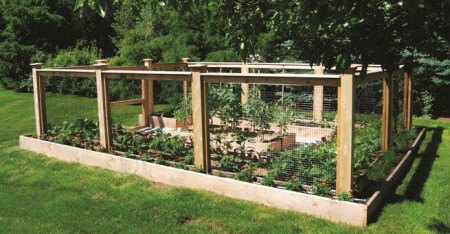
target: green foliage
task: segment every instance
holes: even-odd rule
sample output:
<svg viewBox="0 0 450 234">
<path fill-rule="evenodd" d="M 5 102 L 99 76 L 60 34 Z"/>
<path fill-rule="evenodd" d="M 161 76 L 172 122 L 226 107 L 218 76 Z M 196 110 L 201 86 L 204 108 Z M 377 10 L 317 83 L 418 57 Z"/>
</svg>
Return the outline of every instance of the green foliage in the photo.
<svg viewBox="0 0 450 234">
<path fill-rule="evenodd" d="M 86 65 L 90 65 L 95 63 L 95 60 L 101 58 L 101 52 L 95 46 L 90 48 L 77 48 L 64 50 L 60 50 L 55 56 L 45 61 L 43 61 L 46 67 L 64 67 Z M 46 91 L 68 94 L 73 94 L 81 96 L 90 97 L 96 97 L 97 93 L 96 87 L 96 83 L 95 79 L 82 79 L 69 77 L 69 78 L 54 77 L 50 77 L 46 79 Z M 37 60 L 36 58 L 33 59 Z"/>
<path fill-rule="evenodd" d="M 172 156 L 179 156 L 186 155 L 188 151 L 189 150 L 185 147 L 186 143 L 186 139 L 184 137 L 176 136 L 170 136 L 170 134 L 165 133 L 160 130 L 158 130 L 153 136 L 153 137 L 148 145 L 151 150 L 160 151 L 171 155 Z"/>
<path fill-rule="evenodd" d="M 130 151 L 136 154 L 142 151 L 144 147 L 144 145 L 148 140 L 142 136 L 138 134 L 136 134 L 124 128 L 120 125 L 116 125 L 118 126 L 115 126 L 113 130 L 114 130 L 113 136 L 114 136 L 115 145 L 114 145 L 117 150 L 125 152 Z"/>
<path fill-rule="evenodd" d="M 334 141 L 316 145 L 310 145 L 292 149 L 279 153 L 279 155 L 270 165 L 270 171 L 276 175 L 277 179 L 284 180 L 295 177 L 305 178 L 309 180 L 316 178 L 325 178 L 332 183 L 335 181 L 336 153 L 335 143 Z"/>
<path fill-rule="evenodd" d="M 174 110 L 173 114 L 175 118 L 181 120 L 186 123 L 189 117 L 192 117 L 192 95 L 191 90 L 189 90 L 186 101 L 182 101 L 178 103 L 174 109 Z"/>
<path fill-rule="evenodd" d="M 261 184 L 265 186 L 273 187 L 277 187 L 276 183 L 274 182 L 275 178 L 275 175 L 274 175 L 270 173 L 268 175 L 262 178 Z"/>
<path fill-rule="evenodd" d="M 330 197 L 331 195 L 331 189 L 329 185 L 327 180 L 325 179 L 320 182 L 315 182 L 313 185 L 312 191 L 314 195 L 316 195 L 326 197 Z"/>
<path fill-rule="evenodd" d="M 253 176 L 253 172 L 257 169 L 258 165 L 254 163 L 247 163 L 249 164 L 245 164 L 241 170 L 237 174 L 237 179 L 246 182 L 253 182 L 254 178 Z"/>
<path fill-rule="evenodd" d="M 243 109 L 240 100 L 240 96 L 241 88 L 239 85 L 227 84 L 223 84 L 220 86 L 216 85 L 211 87 L 208 98 L 209 110 L 210 116 L 218 116 L 221 121 L 222 126 L 231 125 L 232 128 L 236 128 L 243 114 Z"/>
<path fill-rule="evenodd" d="M 287 181 L 286 185 L 286 189 L 289 190 L 299 192 L 303 191 L 302 182 L 299 177 L 294 176 L 289 180 Z"/>
<path fill-rule="evenodd" d="M 110 23 L 106 20 L 99 17 L 91 12 L 88 12 L 81 18 L 73 12 L 73 8 L 74 0 L 44 1 L 24 0 L 12 1 L 10 0 L 0 1 L 0 84 L 6 88 L 18 91 L 30 91 L 27 83 L 31 69 L 29 65 L 33 57 L 37 55 L 45 55 L 44 57 L 57 53 L 58 50 L 74 47 L 78 44 L 85 46 L 92 45 L 104 51 L 107 56 L 114 53 L 114 47 L 111 41 L 110 37 L 113 33 Z M 43 61 L 33 61 L 36 62 L 45 62 Z"/>
<path fill-rule="evenodd" d="M 183 161 L 184 164 L 189 165 L 193 165 L 194 163 L 194 156 L 193 151 L 194 153 L 193 149 L 189 149 L 189 150 Z"/>
<path fill-rule="evenodd" d="M 351 201 L 353 197 L 353 195 L 351 193 L 347 192 L 342 192 L 338 194 L 336 199 L 340 201 Z"/>
<path fill-rule="evenodd" d="M 52 142 L 84 148 L 93 150 L 104 151 L 104 149 L 98 144 L 99 134 L 98 123 L 94 121 L 86 119 L 78 119 L 73 122 L 64 122 L 60 125 L 49 124 L 47 127 L 47 131 L 41 136 L 41 139 L 46 140 Z"/>
<path fill-rule="evenodd" d="M 294 117 L 295 113 L 294 111 L 295 105 L 291 102 L 287 100 L 286 101 L 282 101 L 282 99 L 277 100 L 277 104 L 274 109 L 275 109 L 275 119 L 277 123 L 280 128 L 280 132 L 282 133 L 286 132 L 287 128 L 287 125 L 292 124 L 293 120 L 294 122 Z"/>
<path fill-rule="evenodd" d="M 419 53 L 415 53 L 414 55 L 417 59 L 414 65 L 413 76 L 414 74 L 413 101 L 413 105 L 414 115 L 419 116 L 439 117 L 440 116 L 450 116 L 450 108 L 448 100 L 449 99 L 450 77 L 450 61 L 448 57 L 441 58 Z M 412 54 L 405 54 L 405 56 L 412 56 Z"/>
<path fill-rule="evenodd" d="M 270 106 L 263 100 L 261 98 L 259 89 L 255 87 L 255 88 L 250 89 L 249 93 L 248 102 L 244 106 L 244 112 L 246 116 L 250 119 L 254 127 L 255 132 L 257 127 L 259 131 L 262 136 L 264 135 L 264 131 L 269 130 L 270 124 L 273 120 L 273 113 L 270 109 Z"/>
<path fill-rule="evenodd" d="M 219 162 L 220 168 L 221 170 L 231 172 L 238 172 L 239 170 L 239 168 L 235 161 L 235 156 L 233 155 L 226 155 L 222 157 Z"/>
</svg>

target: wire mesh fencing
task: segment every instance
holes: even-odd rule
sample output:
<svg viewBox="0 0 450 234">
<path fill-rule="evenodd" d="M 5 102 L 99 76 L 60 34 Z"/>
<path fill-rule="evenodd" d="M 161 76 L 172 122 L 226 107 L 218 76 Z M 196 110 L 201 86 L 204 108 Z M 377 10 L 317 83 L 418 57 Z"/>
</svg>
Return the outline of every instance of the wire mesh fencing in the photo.
<svg viewBox="0 0 450 234">
<path fill-rule="evenodd" d="M 374 162 L 381 153 L 382 135 L 381 127 L 382 125 L 382 106 L 383 88 L 381 81 L 360 84 L 356 86 L 355 97 L 355 115 L 354 119 L 355 123 L 354 152 L 354 170 L 357 175 L 365 172 Z"/>
<path fill-rule="evenodd" d="M 304 185 L 311 185 L 317 182 L 325 181 L 334 187 L 335 180 L 336 140 L 336 128 L 335 119 L 337 104 L 336 88 L 324 89 L 314 95 L 314 87 L 306 87 L 282 85 L 250 85 L 247 102 L 243 104 L 240 97 L 242 93 L 241 84 L 226 84 L 210 83 L 208 90 L 209 115 L 212 167 L 221 171 L 237 173 L 238 179 L 247 181 L 256 179 L 252 175 L 262 178 L 259 182 L 266 184 L 273 183 L 284 186 L 289 182 L 296 181 Z M 314 114 L 314 97 L 321 97 L 322 103 L 320 112 L 325 116 L 319 119 Z"/>
<path fill-rule="evenodd" d="M 65 144 L 87 149 L 103 150 L 99 142 L 98 113 L 98 106 L 95 79 L 87 78 L 75 78 L 47 77 L 45 80 L 46 84 L 45 99 L 46 120 L 47 120 L 46 132 L 41 137 L 42 139 L 58 143 Z"/>
<path fill-rule="evenodd" d="M 120 125 L 129 128 L 133 127 L 138 126 L 142 123 L 142 109 L 141 84 L 141 80 L 109 80 L 109 93 L 111 101 L 111 120 L 113 125 Z"/>
</svg>

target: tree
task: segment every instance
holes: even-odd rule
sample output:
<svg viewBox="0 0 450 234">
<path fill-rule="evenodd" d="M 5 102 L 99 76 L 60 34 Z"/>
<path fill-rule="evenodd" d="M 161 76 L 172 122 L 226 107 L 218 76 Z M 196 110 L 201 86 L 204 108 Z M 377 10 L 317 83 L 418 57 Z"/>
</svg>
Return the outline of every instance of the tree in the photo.
<svg viewBox="0 0 450 234">
<path fill-rule="evenodd" d="M 106 24 L 104 19 L 92 12 L 81 18 L 73 12 L 73 5 L 75 0 L 68 0 L 46 1 L 22 0 L 15 1 L 9 0 L 2 0 L 0 3 L 0 18 L 2 19 L 0 23 L 0 84 L 9 89 L 22 90 L 23 84 L 29 77 L 31 70 L 29 65 L 33 57 L 40 55 L 48 55 L 54 54 L 60 49 L 64 49 L 82 44 L 87 45 L 94 45 L 102 50 L 104 54 L 108 56 L 114 53 L 114 46 L 110 39 L 114 32 L 110 26 Z"/>
</svg>

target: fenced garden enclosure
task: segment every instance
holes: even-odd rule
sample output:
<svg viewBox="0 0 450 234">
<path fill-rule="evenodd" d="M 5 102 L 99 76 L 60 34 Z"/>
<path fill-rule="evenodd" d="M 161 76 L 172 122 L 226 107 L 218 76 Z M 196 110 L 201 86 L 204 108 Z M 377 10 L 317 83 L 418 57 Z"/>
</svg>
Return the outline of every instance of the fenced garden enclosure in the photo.
<svg viewBox="0 0 450 234">
<path fill-rule="evenodd" d="M 411 98 L 412 81 L 411 74 L 404 72 L 402 67 L 390 75 L 376 65 L 370 65 L 365 72 L 360 65 L 353 65 L 346 72 L 339 74 L 334 69 L 326 70 L 320 65 L 299 64 L 243 63 L 193 63 L 186 59 L 179 63 L 153 63 L 151 59 L 146 59 L 143 66 L 125 67 L 109 67 L 104 59 L 91 66 L 56 68 L 43 68 L 42 64 L 32 64 L 35 101 L 36 135 L 41 139 L 95 151 L 108 152 L 120 156 L 233 179 L 284 189 L 363 203 L 367 202 L 401 158 L 395 156 L 409 150 L 416 133 L 412 131 Z M 91 85 L 96 87 L 95 99 L 87 99 L 85 103 L 62 104 L 53 98 L 53 94 L 45 91 L 45 83 L 52 79 L 90 79 Z M 170 82 L 183 83 L 183 100 L 168 114 L 164 112 L 164 106 L 154 104 L 159 91 L 155 89 L 155 82 Z M 119 97 L 112 101 L 111 86 L 119 87 L 125 83 L 131 83 L 125 87 L 140 87 L 139 95 L 130 90 L 130 95 Z M 70 105 L 64 116 L 59 113 L 57 119 L 52 113 L 64 111 L 62 105 Z M 317 208 L 323 212 L 309 212 L 320 216 L 329 211 Z M 345 218 L 330 218 L 351 223 Z"/>
</svg>

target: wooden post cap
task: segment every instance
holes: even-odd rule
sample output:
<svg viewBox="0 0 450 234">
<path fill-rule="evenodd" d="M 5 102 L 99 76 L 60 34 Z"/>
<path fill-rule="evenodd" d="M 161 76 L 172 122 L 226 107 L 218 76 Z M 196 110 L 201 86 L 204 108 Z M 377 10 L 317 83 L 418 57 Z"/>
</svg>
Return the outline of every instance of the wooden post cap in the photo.
<svg viewBox="0 0 450 234">
<path fill-rule="evenodd" d="M 97 59 L 99 60 L 94 60 L 96 61 L 96 65 L 99 64 L 108 64 L 108 60 L 106 59 Z"/>
<path fill-rule="evenodd" d="M 93 66 L 98 70 L 103 70 L 107 69 L 108 65 L 106 64 L 94 64 Z"/>
<path fill-rule="evenodd" d="M 149 62 L 149 63 L 153 62 L 153 59 L 143 59 L 144 63 Z"/>
<path fill-rule="evenodd" d="M 182 58 L 182 60 L 184 63 L 188 63 L 191 59 L 192 58 Z"/>
<path fill-rule="evenodd" d="M 35 68 L 39 69 L 43 67 L 43 63 L 33 63 L 29 65 L 33 68 Z"/>
</svg>

